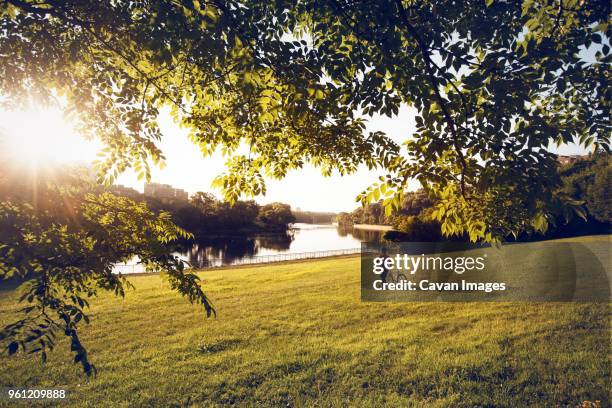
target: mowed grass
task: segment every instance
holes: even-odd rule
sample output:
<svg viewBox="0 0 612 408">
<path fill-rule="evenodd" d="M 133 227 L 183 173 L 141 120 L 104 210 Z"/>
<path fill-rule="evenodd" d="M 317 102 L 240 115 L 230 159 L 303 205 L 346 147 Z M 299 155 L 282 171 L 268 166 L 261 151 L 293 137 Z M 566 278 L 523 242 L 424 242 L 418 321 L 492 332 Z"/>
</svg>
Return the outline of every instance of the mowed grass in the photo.
<svg viewBox="0 0 612 408">
<path fill-rule="evenodd" d="M 130 278 L 137 289 L 128 292 L 124 301 L 106 294 L 92 302 L 90 325 L 82 325 L 82 339 L 98 372 L 97 378 L 85 378 L 78 365 L 72 364 L 67 341 L 61 341 L 44 366 L 33 356 L 0 357 L 0 385 L 16 387 L 64 387 L 70 390 L 70 406 L 223 406 L 413 406 L 418 407 L 501 406 L 575 406 L 586 401 L 599 401 L 602 407 L 610 405 L 610 304 L 579 303 L 368 303 L 360 301 L 359 257 L 340 258 L 202 272 L 201 276 L 219 315 L 208 320 L 199 308 L 193 307 L 163 284 L 158 276 L 137 276 Z M 18 318 L 15 292 L 0 292 L 0 324 L 4 325 Z"/>
</svg>

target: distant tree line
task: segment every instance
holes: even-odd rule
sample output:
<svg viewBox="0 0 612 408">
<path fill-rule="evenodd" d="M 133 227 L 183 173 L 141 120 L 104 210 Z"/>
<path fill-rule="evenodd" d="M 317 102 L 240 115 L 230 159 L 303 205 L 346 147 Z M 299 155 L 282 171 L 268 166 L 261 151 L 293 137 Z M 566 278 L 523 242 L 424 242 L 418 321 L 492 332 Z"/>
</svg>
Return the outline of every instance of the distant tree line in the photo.
<svg viewBox="0 0 612 408">
<path fill-rule="evenodd" d="M 348 226 L 355 224 L 395 225 L 410 216 L 417 216 L 427 209 L 432 207 L 433 203 L 424 189 L 420 189 L 413 192 L 408 192 L 404 195 L 400 209 L 390 215 L 386 214 L 383 206 L 381 202 L 370 203 L 364 206 L 360 207 L 349 213 L 343 212 L 336 217 L 336 221 L 339 225 Z"/>
<path fill-rule="evenodd" d="M 345 212 L 340 213 L 336 218 L 336 222 L 340 225 L 345 226 L 356 224 L 382 224 L 386 225 L 390 224 L 390 219 L 385 216 L 384 209 L 381 202 L 377 202 L 373 203 L 370 203 L 356 209 L 349 213 Z"/>
<path fill-rule="evenodd" d="M 337 213 L 329 212 L 318 212 L 308 211 L 294 210 L 293 213 L 295 217 L 296 222 L 304 223 L 319 224 L 331 224 L 338 215 Z"/>
<path fill-rule="evenodd" d="M 32 202 L 36 197 L 36 192 L 32 186 L 32 180 L 36 179 L 44 185 L 51 183 L 59 189 L 69 190 L 74 189 L 75 179 L 71 174 L 80 174 L 79 185 L 87 184 L 87 191 L 92 191 L 99 194 L 108 192 L 120 197 L 124 197 L 139 203 L 146 203 L 148 209 L 157 214 L 164 212 L 169 213 L 172 221 L 181 228 L 192 233 L 197 239 L 212 234 L 219 235 L 228 233 L 241 234 L 252 232 L 271 232 L 286 231 L 289 225 L 296 221 L 289 205 L 277 202 L 261 205 L 252 200 L 245 201 L 239 200 L 232 205 L 226 201 L 220 200 L 210 193 L 198 192 L 192 195 L 188 201 L 168 201 L 142 194 L 133 189 L 122 186 L 109 186 L 96 185 L 92 174 L 85 168 L 66 166 L 45 169 L 44 173 L 35 177 L 12 165 L 0 165 L 0 198 L 10 198 L 14 201 L 20 203 Z M 49 205 L 53 213 L 64 210 L 62 202 L 52 201 Z"/>
<path fill-rule="evenodd" d="M 554 219 L 546 233 L 538 235 L 523 233 L 516 237 L 505 237 L 509 240 L 531 240 L 608 233 L 612 232 L 612 199 L 610 195 L 611 178 L 609 153 L 600 152 L 581 158 L 570 164 L 560 165 L 558 169 L 562 183 L 558 191 L 583 206 L 583 217 L 571 217 L 559 216 Z M 355 224 L 380 224 L 393 226 L 394 231 L 387 233 L 386 239 L 433 241 L 442 239 L 441 226 L 432 216 L 434 201 L 423 188 L 417 191 L 405 193 L 399 210 L 389 215 L 385 213 L 382 203 L 379 202 L 360 207 L 349 213 L 345 212 L 338 214 L 336 221 L 341 226 L 351 226 Z M 459 240 L 467 240 L 467 237 L 455 237 Z"/>
<path fill-rule="evenodd" d="M 196 238 L 214 234 L 240 234 L 252 232 L 273 232 L 286 231 L 290 224 L 295 222 L 295 218 L 288 204 L 276 202 L 264 205 L 260 205 L 253 200 L 237 201 L 232 205 L 228 202 L 217 199 L 214 195 L 206 192 L 197 192 L 190 197 L 188 202 L 163 202 L 153 197 L 141 195 L 141 199 L 145 200 L 151 209 L 168 211 L 172 216 L 173 221 L 179 226 L 193 233 Z"/>
</svg>

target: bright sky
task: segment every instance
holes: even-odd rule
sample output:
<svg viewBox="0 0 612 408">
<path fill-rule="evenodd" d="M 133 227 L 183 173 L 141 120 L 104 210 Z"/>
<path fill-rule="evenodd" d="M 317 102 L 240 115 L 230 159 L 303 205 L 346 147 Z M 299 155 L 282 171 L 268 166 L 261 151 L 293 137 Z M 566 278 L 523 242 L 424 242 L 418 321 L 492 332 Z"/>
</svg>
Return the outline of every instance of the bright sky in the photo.
<svg viewBox="0 0 612 408">
<path fill-rule="evenodd" d="M 76 133 L 57 108 L 33 108 L 27 111 L 16 111 L 0 110 L 0 149 L 22 159 L 33 167 L 38 163 L 88 163 L 95 159 L 100 146 L 98 142 L 85 140 Z M 255 199 L 262 204 L 277 201 L 288 203 L 294 208 L 313 211 L 350 211 L 357 207 L 355 197 L 376 180 L 382 172 L 369 171 L 365 168 L 350 176 L 339 176 L 323 177 L 318 169 L 308 166 L 302 169 L 291 172 L 283 180 L 267 180 L 267 195 Z M 224 170 L 225 159 L 219 154 L 209 158 L 203 158 L 197 147 L 188 140 L 186 131 L 173 122 L 168 112 L 161 112 L 160 124 L 164 137 L 160 146 L 166 157 L 166 167 L 163 171 L 158 168 L 152 168 L 152 181 L 169 184 L 192 193 L 206 191 L 220 195 L 210 187 L 212 180 Z M 367 131 L 383 131 L 399 143 L 405 141 L 415 129 L 414 111 L 404 106 L 395 118 L 377 116 L 370 119 Z M 117 183 L 134 188 L 142 192 L 144 183 L 129 171 L 119 177 Z M 575 145 L 551 149 L 559 154 L 584 154 L 584 150 Z M 416 181 L 410 188 L 419 187 Z"/>
<path fill-rule="evenodd" d="M 292 171 L 282 180 L 266 179 L 267 192 L 265 196 L 256 198 L 257 202 L 264 203 L 279 201 L 288 203 L 294 208 L 315 211 L 350 211 L 359 205 L 354 201 L 357 195 L 376 180 L 383 172 L 371 172 L 364 168 L 352 175 L 342 177 L 338 175 L 327 177 L 322 176 L 320 170 L 309 165 L 302 169 Z M 165 137 L 160 146 L 167 159 L 167 166 L 162 172 L 158 169 L 153 170 L 152 180 L 173 185 L 192 193 L 198 191 L 212 191 L 211 180 L 224 171 L 226 159 L 219 154 L 209 158 L 203 158 L 198 148 L 187 139 L 187 131 L 177 126 L 167 114 L 162 114 L 160 125 Z M 382 130 L 399 142 L 405 140 L 414 128 L 414 120 L 408 108 L 404 108 L 397 118 L 378 117 L 371 121 L 367 131 Z M 133 174 L 127 173 L 120 178 L 118 182 L 132 187 L 141 185 Z"/>
</svg>

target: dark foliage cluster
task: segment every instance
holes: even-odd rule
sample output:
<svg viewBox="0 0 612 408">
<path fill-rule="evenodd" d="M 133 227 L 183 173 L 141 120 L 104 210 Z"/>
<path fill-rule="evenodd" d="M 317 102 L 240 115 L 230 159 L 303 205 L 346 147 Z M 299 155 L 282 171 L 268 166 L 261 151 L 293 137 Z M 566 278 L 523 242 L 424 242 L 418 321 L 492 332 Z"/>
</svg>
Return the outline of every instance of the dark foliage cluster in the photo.
<svg viewBox="0 0 612 408">
<path fill-rule="evenodd" d="M 339 225 L 348 226 L 355 224 L 363 224 L 392 225 L 401 230 L 398 226 L 402 219 L 411 216 L 417 216 L 422 213 L 425 209 L 431 208 L 433 204 L 432 200 L 423 188 L 413 192 L 406 192 L 403 196 L 399 209 L 390 214 L 386 213 L 384 207 L 381 202 L 369 203 L 357 208 L 349 213 L 342 212 L 335 218 Z"/>
<path fill-rule="evenodd" d="M 177 225 L 189 231 L 197 238 L 204 238 L 219 234 L 240 234 L 256 232 L 277 232 L 286 231 L 291 223 L 296 221 L 289 205 L 277 202 L 261 205 L 252 200 L 237 200 L 234 204 L 216 198 L 212 193 L 198 192 L 191 196 L 188 202 L 163 202 L 154 198 L 141 196 L 140 200 L 145 200 L 152 209 L 167 211 L 172 214 L 173 220 Z"/>
<path fill-rule="evenodd" d="M 570 164 L 557 166 L 557 171 L 561 181 L 559 191 L 574 201 L 582 217 L 567 217 L 560 215 L 550 221 L 550 225 L 546 230 L 539 233 L 522 233 L 517 236 L 506 236 L 505 240 L 538 240 L 594 234 L 609 233 L 612 229 L 612 199 L 611 194 L 612 178 L 610 156 L 608 152 L 599 152 L 578 158 Z M 435 199 L 431 199 L 424 189 L 405 194 L 400 209 L 391 215 L 385 214 L 380 203 L 367 204 L 349 213 L 340 213 L 336 219 L 340 225 L 349 226 L 356 224 L 385 224 L 394 226 L 394 232 L 386 234 L 386 239 L 417 241 L 434 241 L 450 238 L 442 235 L 440 222 L 432 216 L 435 205 Z M 467 235 L 453 237 L 452 239 L 468 240 Z"/>
</svg>

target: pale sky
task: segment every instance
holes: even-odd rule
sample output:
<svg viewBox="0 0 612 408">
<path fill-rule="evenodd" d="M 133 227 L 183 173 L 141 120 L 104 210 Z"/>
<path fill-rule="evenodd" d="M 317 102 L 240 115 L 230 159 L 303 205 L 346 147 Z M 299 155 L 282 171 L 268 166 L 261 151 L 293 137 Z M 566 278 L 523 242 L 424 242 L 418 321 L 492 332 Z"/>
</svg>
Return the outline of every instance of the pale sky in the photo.
<svg viewBox="0 0 612 408">
<path fill-rule="evenodd" d="M 283 180 L 266 179 L 267 192 L 265 196 L 254 198 L 261 204 L 277 201 L 288 203 L 294 208 L 315 211 L 351 211 L 359 205 L 355 201 L 356 196 L 371 184 L 377 181 L 378 176 L 385 173 L 369 171 L 364 167 L 356 173 L 348 176 L 335 175 L 330 177 L 321 176 L 321 170 L 307 164 L 303 169 L 291 171 Z M 184 189 L 190 193 L 199 191 L 220 192 L 212 190 L 211 183 L 213 179 L 224 171 L 226 158 L 218 154 L 208 158 L 203 158 L 198 148 L 187 139 L 187 131 L 174 124 L 170 117 L 164 114 L 161 119 L 160 126 L 165 136 L 160 146 L 167 158 L 166 167 L 163 171 L 155 168 L 152 172 L 152 180 Z M 413 116 L 408 108 L 403 108 L 397 118 L 377 117 L 369 122 L 367 131 L 383 131 L 400 143 L 406 139 L 415 126 Z M 142 190 L 142 182 L 138 182 L 134 174 L 126 173 L 117 182 Z M 415 183 L 415 188 L 419 185 Z"/>
<path fill-rule="evenodd" d="M 33 108 L 27 111 L 12 111 L 0 110 L 0 142 L 5 141 L 0 146 L 16 156 L 33 162 L 84 163 L 93 161 L 100 147 L 99 143 L 85 140 L 75 133 L 70 124 L 66 121 L 58 108 Z M 354 201 L 357 195 L 375 181 L 383 172 L 369 171 L 364 168 L 352 175 L 323 177 L 318 169 L 308 166 L 300 170 L 291 171 L 283 180 L 267 179 L 267 195 L 254 198 L 261 204 L 277 201 L 288 203 L 294 208 L 313 211 L 351 211 L 359 205 Z M 164 136 L 160 146 L 166 157 L 166 166 L 164 170 L 153 167 L 151 181 L 169 184 L 187 191 L 191 194 L 200 191 L 208 191 L 220 196 L 219 191 L 212 190 L 211 181 L 224 170 L 225 159 L 219 154 L 204 159 L 197 147 L 188 140 L 186 131 L 174 123 L 167 112 L 161 112 L 160 126 Z M 383 131 L 400 144 L 410 137 L 415 128 L 414 111 L 404 106 L 394 118 L 375 116 L 369 120 L 367 131 Z M 119 177 L 117 183 L 134 188 L 142 192 L 144 183 L 138 180 L 132 172 L 128 171 Z M 574 145 L 551 149 L 559 154 L 583 154 L 585 150 Z M 415 181 L 409 188 L 414 189 L 419 185 Z"/>
</svg>

